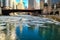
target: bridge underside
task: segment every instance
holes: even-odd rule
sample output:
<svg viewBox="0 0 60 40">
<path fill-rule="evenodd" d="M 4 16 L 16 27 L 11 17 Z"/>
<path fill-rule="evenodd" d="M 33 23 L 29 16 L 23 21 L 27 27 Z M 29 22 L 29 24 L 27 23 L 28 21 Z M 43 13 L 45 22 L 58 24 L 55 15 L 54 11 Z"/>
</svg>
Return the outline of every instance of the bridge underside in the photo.
<svg viewBox="0 0 60 40">
<path fill-rule="evenodd" d="M 43 15 L 41 14 L 45 15 L 47 15 L 42 13 L 43 10 L 14 10 L 16 9 L 10 10 L 5 9 L 3 10 L 2 11 L 2 15 L 9 15 L 10 13 L 19 12 L 27 12 L 28 14 L 31 13 L 34 15 L 40 15 L 38 14 Z M 58 14 L 59 16 L 59 11 L 55 11 L 55 14 L 54 11 L 51 12 L 46 14 L 49 15 L 54 15 Z"/>
<path fill-rule="evenodd" d="M 4 9 L 3 11 L 2 9 L 2 15 L 9 15 L 9 13 L 14 12 L 12 13 L 17 12 L 28 12 L 37 13 L 35 12 L 41 13 L 42 10 L 18 10 L 12 9 L 14 10 L 8 10 Z"/>
</svg>

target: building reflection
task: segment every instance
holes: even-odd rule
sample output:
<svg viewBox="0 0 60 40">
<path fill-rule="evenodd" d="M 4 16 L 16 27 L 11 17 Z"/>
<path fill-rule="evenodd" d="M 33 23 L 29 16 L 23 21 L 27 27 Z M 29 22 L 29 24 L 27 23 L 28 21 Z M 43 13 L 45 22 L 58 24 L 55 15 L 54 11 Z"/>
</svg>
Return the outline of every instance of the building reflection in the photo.
<svg viewBox="0 0 60 40">
<path fill-rule="evenodd" d="M 0 31 L 0 40 L 5 40 L 6 38 L 6 33 L 5 35 L 4 31 Z"/>
<path fill-rule="evenodd" d="M 22 22 L 21 24 L 17 23 L 18 24 L 14 23 L 10 23 L 9 26 L 10 27 L 9 30 L 10 30 L 9 33 L 8 32 L 9 36 L 7 34 L 8 31 L 5 29 L 0 31 L 0 40 L 24 40 L 28 39 L 33 38 L 34 40 L 38 39 L 45 40 L 60 40 L 60 25 L 58 25 L 51 23 L 47 23 L 43 25 L 47 27 L 33 25 L 28 25 L 31 27 L 25 26 L 27 25 L 22 25 Z M 32 40 L 33 39 L 31 39 L 31 40 Z"/>
<path fill-rule="evenodd" d="M 58 39 L 59 40 L 60 36 L 59 37 L 60 34 L 57 33 L 59 33 L 58 30 L 59 30 L 57 26 L 53 24 L 51 25 L 52 24 L 47 24 L 49 25 L 48 28 L 39 27 L 39 35 L 42 39 L 43 40 L 57 40 Z M 57 38 L 57 36 L 58 36 L 58 37 Z"/>
<path fill-rule="evenodd" d="M 30 25 L 32 26 L 28 27 L 28 29 L 34 31 L 35 27 L 34 25 Z"/>
</svg>

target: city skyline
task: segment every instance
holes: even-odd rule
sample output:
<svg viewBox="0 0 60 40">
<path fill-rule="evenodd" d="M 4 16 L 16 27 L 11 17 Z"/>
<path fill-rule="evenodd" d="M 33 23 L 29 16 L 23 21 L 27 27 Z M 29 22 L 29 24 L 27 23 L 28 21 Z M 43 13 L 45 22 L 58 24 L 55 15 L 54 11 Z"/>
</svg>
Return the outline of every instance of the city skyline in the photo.
<svg viewBox="0 0 60 40">
<path fill-rule="evenodd" d="M 25 7 L 28 7 L 28 0 L 23 0 Z M 19 1 L 21 0 L 16 0 L 17 3 L 21 2 Z M 39 1 L 41 0 L 36 0 L 37 3 L 41 2 Z"/>
<path fill-rule="evenodd" d="M 28 7 L 28 0 L 23 0 L 25 7 Z M 52 0 L 53 3 L 57 3 L 59 1 L 60 1 L 60 0 L 57 1 L 58 0 Z M 40 3 L 40 0 L 36 0 L 37 3 Z M 16 0 L 16 1 L 18 4 L 20 0 Z M 49 1 L 47 0 L 43 1 L 46 3 Z"/>
<path fill-rule="evenodd" d="M 20 4 L 20 0 L 0 0 L 1 2 L 1 6 L 9 6 L 12 7 L 12 5 L 16 4 L 16 6 L 19 2 Z M 29 0 L 22 0 L 23 4 L 25 8 L 28 8 L 29 4 Z M 55 4 L 60 1 L 60 0 L 51 0 L 51 1 L 51 4 Z M 43 0 L 41 1 L 44 1 L 44 3 L 49 3 L 50 1 L 48 0 Z M 41 0 L 40 0 L 36 0 L 36 3 L 40 4 L 40 2 Z M 10 1 L 14 1 L 16 3 L 11 2 L 10 4 Z M 30 1 L 34 4 L 32 1 L 34 0 L 32 0 Z M 9 5 L 11 4 L 11 6 Z M 49 2 L 48 2 L 48 1 L 49 1 Z"/>
</svg>

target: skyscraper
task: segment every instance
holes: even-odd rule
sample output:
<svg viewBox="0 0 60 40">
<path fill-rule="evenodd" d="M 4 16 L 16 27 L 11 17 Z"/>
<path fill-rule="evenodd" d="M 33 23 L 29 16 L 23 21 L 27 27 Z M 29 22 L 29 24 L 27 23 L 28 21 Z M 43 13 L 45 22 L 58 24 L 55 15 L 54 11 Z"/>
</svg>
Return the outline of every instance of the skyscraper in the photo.
<svg viewBox="0 0 60 40">
<path fill-rule="evenodd" d="M 13 7 L 11 8 L 15 9 L 18 7 L 16 7 L 17 5 L 16 0 L 13 0 L 12 4 L 13 2 Z"/>
<path fill-rule="evenodd" d="M 34 9 L 35 1 L 36 0 L 28 0 L 28 6 L 29 4 L 28 8 L 30 6 L 31 9 Z"/>
<path fill-rule="evenodd" d="M 5 3 L 6 7 L 9 7 L 9 0 L 6 0 Z"/>
<path fill-rule="evenodd" d="M 3 1 L 1 0 L 0 1 L 0 7 L 4 6 L 3 5 Z"/>
<path fill-rule="evenodd" d="M 9 7 L 13 7 L 13 1 L 16 1 L 14 0 L 0 0 L 0 6 L 4 8 L 8 7 L 9 9 Z M 15 2 L 14 3 L 15 5 Z"/>
<path fill-rule="evenodd" d="M 60 2 L 60 0 L 50 0 L 55 4 L 58 2 Z"/>
<path fill-rule="evenodd" d="M 9 7 L 12 8 L 13 8 L 13 0 L 9 0 Z"/>
<path fill-rule="evenodd" d="M 36 0 L 35 0 L 34 5 L 34 9 L 36 9 L 37 5 L 37 4 Z"/>
<path fill-rule="evenodd" d="M 4 9 L 7 8 L 8 10 L 9 6 L 9 0 L 1 0 L 1 5 Z"/>
<path fill-rule="evenodd" d="M 9 0 L 3 0 L 1 1 L 3 5 L 3 7 L 5 7 L 9 6 Z"/>
<path fill-rule="evenodd" d="M 53 5 L 52 4 L 52 0 L 49 0 L 47 1 L 49 6 Z"/>
<path fill-rule="evenodd" d="M 6 5 L 5 1 L 7 0 L 2 0 L 3 7 L 5 7 L 5 3 Z"/>
<path fill-rule="evenodd" d="M 17 9 L 25 9 L 23 2 L 23 0 L 19 0 L 21 1 L 17 4 Z"/>
<path fill-rule="evenodd" d="M 23 1 L 24 0 L 20 0 L 21 8 L 21 9 L 25 9 Z"/>
<path fill-rule="evenodd" d="M 48 0 L 45 0 L 45 3 L 48 3 Z"/>
<path fill-rule="evenodd" d="M 37 0 L 35 0 L 34 5 L 34 9 L 40 9 L 40 2 L 37 2 Z"/>
<path fill-rule="evenodd" d="M 39 0 L 44 2 L 46 0 Z"/>
<path fill-rule="evenodd" d="M 50 5 L 58 3 L 60 0 L 48 0 L 48 4 Z"/>
<path fill-rule="evenodd" d="M 44 0 L 40 0 L 40 9 L 43 9 L 44 7 Z"/>
</svg>

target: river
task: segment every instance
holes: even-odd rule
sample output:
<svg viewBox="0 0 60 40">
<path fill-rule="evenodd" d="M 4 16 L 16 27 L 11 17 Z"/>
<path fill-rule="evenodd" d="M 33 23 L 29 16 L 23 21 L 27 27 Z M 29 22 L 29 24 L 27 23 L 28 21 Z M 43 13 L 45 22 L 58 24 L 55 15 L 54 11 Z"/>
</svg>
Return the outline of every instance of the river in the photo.
<svg viewBox="0 0 60 40">
<path fill-rule="evenodd" d="M 54 21 L 55 20 L 49 19 L 49 18 L 44 18 L 44 17 L 35 17 L 35 16 L 19 16 L 23 18 L 19 21 L 20 23 L 18 23 L 15 29 L 13 27 L 12 29 L 14 29 L 14 31 L 11 31 L 12 35 L 14 35 L 14 36 L 9 35 L 11 36 L 11 38 L 14 38 L 14 40 L 60 40 L 60 22 L 57 21 Z M 6 36 L 5 37 L 7 36 L 6 31 L 5 31 L 5 34 Z M 2 34 L 3 36 L 4 34 Z M 13 39 L 10 39 L 13 40 Z M 2 33 L 0 32 L 0 33 Z M 13 25 L 13 24 L 12 24 Z M 4 30 L 3 31 L 4 31 Z M 1 34 L 0 34 L 1 35 Z M 14 37 L 15 37 L 15 38 Z M 2 40 L 2 39 L 1 40 Z"/>
</svg>

